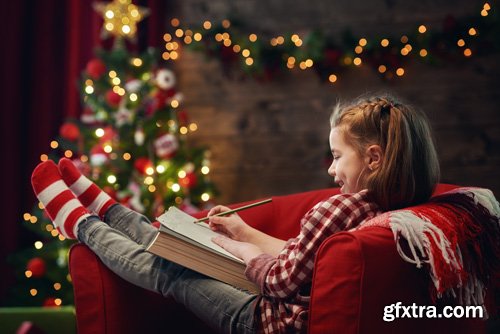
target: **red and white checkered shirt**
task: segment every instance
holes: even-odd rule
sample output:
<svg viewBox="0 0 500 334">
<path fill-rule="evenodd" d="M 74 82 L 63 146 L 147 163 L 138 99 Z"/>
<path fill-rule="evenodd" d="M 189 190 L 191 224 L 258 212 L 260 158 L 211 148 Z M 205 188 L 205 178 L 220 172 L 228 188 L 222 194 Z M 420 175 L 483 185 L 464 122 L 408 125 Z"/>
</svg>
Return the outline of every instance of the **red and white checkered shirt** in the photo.
<svg viewBox="0 0 500 334">
<path fill-rule="evenodd" d="M 381 212 L 376 204 L 368 200 L 367 191 L 364 190 L 358 193 L 350 194 L 339 194 L 317 204 L 305 214 L 301 221 L 301 230 L 298 236 L 287 241 L 283 249 L 276 258 L 268 254 L 263 254 L 251 260 L 247 265 L 246 276 L 261 287 L 261 297 L 258 305 L 262 322 L 262 331 L 266 333 L 305 333 L 307 329 L 308 308 L 310 299 L 309 295 L 316 252 L 325 239 L 336 232 L 348 230 L 375 216 Z"/>
</svg>

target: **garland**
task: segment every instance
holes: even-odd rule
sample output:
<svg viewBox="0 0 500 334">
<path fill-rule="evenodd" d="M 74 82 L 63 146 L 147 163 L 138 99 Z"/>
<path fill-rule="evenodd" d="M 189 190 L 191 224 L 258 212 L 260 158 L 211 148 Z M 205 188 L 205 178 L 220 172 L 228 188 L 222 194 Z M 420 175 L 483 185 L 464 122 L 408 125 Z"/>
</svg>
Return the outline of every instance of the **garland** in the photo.
<svg viewBox="0 0 500 334">
<path fill-rule="evenodd" d="M 169 60 L 179 59 L 181 47 L 185 47 L 202 52 L 208 57 L 220 60 L 227 75 L 236 68 L 253 77 L 264 80 L 272 80 L 288 70 L 314 70 L 322 80 L 335 83 L 346 70 L 363 66 L 370 66 L 384 79 L 389 80 L 404 76 L 406 67 L 413 59 L 429 64 L 442 66 L 448 63 L 460 63 L 474 56 L 497 52 L 500 48 L 500 27 L 497 13 L 489 3 L 484 3 L 477 15 L 459 19 L 449 15 L 443 20 L 441 29 L 431 29 L 422 24 L 415 29 L 398 37 L 390 36 L 357 37 L 349 30 L 344 31 L 339 37 L 329 36 L 317 29 L 304 34 L 290 33 L 269 37 L 248 32 L 244 25 L 235 20 L 225 20 L 218 24 L 206 21 L 199 27 L 181 27 L 181 22 L 175 18 L 170 22 L 174 32 L 164 34 L 165 46 L 162 59 Z"/>
</svg>

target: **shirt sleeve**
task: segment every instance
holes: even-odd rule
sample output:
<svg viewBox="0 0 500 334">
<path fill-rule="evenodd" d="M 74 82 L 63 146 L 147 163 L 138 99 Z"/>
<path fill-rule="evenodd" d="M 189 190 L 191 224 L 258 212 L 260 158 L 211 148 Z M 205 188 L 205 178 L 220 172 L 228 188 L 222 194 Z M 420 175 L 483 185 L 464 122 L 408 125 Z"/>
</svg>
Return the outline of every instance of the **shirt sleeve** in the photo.
<svg viewBox="0 0 500 334">
<path fill-rule="evenodd" d="M 371 208 L 359 193 L 357 194 L 342 194 L 336 195 L 325 201 L 319 203 L 308 212 L 301 220 L 301 230 L 298 237 L 288 240 L 283 249 L 276 258 L 268 254 L 263 254 L 253 259 L 248 263 L 246 273 L 247 277 L 261 287 L 261 292 L 266 295 L 274 297 L 283 298 L 296 295 L 301 286 L 311 282 L 315 255 L 319 247 L 326 238 L 334 233 L 347 229 L 364 217 L 366 212 Z"/>
</svg>

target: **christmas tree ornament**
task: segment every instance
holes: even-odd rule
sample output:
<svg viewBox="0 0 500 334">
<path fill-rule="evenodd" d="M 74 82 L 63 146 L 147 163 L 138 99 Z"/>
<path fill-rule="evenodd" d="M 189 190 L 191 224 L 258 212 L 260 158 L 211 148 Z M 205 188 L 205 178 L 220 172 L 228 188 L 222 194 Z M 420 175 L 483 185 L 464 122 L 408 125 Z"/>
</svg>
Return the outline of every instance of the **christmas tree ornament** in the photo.
<svg viewBox="0 0 500 334">
<path fill-rule="evenodd" d="M 31 271 L 32 275 L 32 277 L 37 278 L 43 277 L 45 275 L 46 271 L 46 264 L 45 260 L 39 257 L 35 257 L 35 258 L 30 259 L 27 264 L 26 267 L 27 270 Z"/>
<path fill-rule="evenodd" d="M 121 38 L 133 39 L 135 37 L 137 30 L 137 24 L 150 13 L 149 9 L 137 6 L 131 3 L 131 0 L 115 0 L 108 3 L 98 2 L 94 3 L 93 8 L 104 18 L 104 22 L 102 32 L 103 37 L 107 37 L 110 35 Z"/>
<path fill-rule="evenodd" d="M 184 172 L 182 177 L 179 177 L 179 184 L 183 187 L 189 189 L 190 189 L 194 188 L 197 184 L 197 176 L 195 172 L 195 168 L 194 164 L 190 162 L 185 165 L 183 169 Z"/>
<path fill-rule="evenodd" d="M 131 124 L 133 120 L 134 113 L 121 104 L 118 110 L 114 115 L 115 123 L 115 125 L 119 128 L 126 124 Z"/>
<path fill-rule="evenodd" d="M 128 201 L 128 205 L 133 209 L 139 212 L 145 212 L 145 207 L 141 200 L 141 192 L 140 188 L 138 184 L 134 182 L 130 182 L 127 187 L 130 192 L 132 195 Z"/>
<path fill-rule="evenodd" d="M 106 103 L 107 101 L 108 105 L 115 108 L 119 106 L 121 99 L 122 101 L 122 96 L 117 93 L 111 89 L 107 91 L 105 95 Z"/>
<path fill-rule="evenodd" d="M 197 177 L 196 173 L 192 172 L 186 172 L 186 176 L 181 178 L 179 178 L 179 183 L 182 187 L 190 189 L 195 187 L 197 184 Z"/>
<path fill-rule="evenodd" d="M 154 140 L 154 144 L 155 152 L 156 156 L 163 159 L 170 159 L 177 151 L 179 147 L 179 144 L 176 136 L 172 134 L 168 133 L 160 136 Z"/>
<path fill-rule="evenodd" d="M 167 90 L 158 89 L 154 95 L 153 112 L 163 109 L 168 105 L 169 105 L 171 100 L 175 96 L 176 92 L 174 88 L 171 88 Z"/>
<path fill-rule="evenodd" d="M 118 139 L 118 134 L 114 127 L 110 126 L 107 126 L 103 128 L 103 133 L 101 137 L 100 138 L 100 142 L 104 144 L 104 143 L 108 142 L 112 142 Z"/>
<path fill-rule="evenodd" d="M 80 132 L 79 127 L 75 124 L 71 122 L 65 122 L 60 128 L 59 133 L 61 137 L 61 138 L 65 139 L 69 141 L 76 141 L 79 137 L 80 139 Z"/>
<path fill-rule="evenodd" d="M 187 112 L 188 111 L 182 110 L 178 112 L 177 117 L 178 115 L 178 120 L 181 125 L 187 125 L 189 122 L 189 116 Z"/>
<path fill-rule="evenodd" d="M 145 175 L 146 175 L 148 170 L 153 168 L 153 164 L 149 158 L 145 157 L 141 157 L 137 159 L 136 159 L 134 163 L 134 166 L 135 168 L 140 174 Z"/>
<path fill-rule="evenodd" d="M 143 85 L 143 81 L 142 81 L 138 79 L 131 79 L 133 80 L 128 80 L 126 84 L 125 85 L 125 90 L 129 93 L 138 93 Z"/>
<path fill-rule="evenodd" d="M 104 149 L 101 144 L 96 144 L 90 151 L 90 163 L 92 166 L 99 167 L 105 164 L 109 159 L 109 155 L 108 153 L 104 151 Z"/>
<path fill-rule="evenodd" d="M 102 60 L 97 58 L 93 58 L 87 63 L 86 67 L 86 71 L 91 78 L 95 80 L 99 79 L 106 71 L 106 66 Z"/>
<path fill-rule="evenodd" d="M 96 117 L 93 111 L 90 107 L 85 107 L 80 117 L 80 121 L 83 123 L 88 125 L 95 124 L 97 121 Z"/>
<path fill-rule="evenodd" d="M 145 134 L 143 129 L 142 126 L 138 126 L 135 131 L 134 134 L 134 141 L 137 146 L 141 146 L 144 144 L 145 138 Z"/>
<path fill-rule="evenodd" d="M 159 70 L 158 70 L 155 76 L 155 82 L 158 87 L 163 90 L 168 90 L 174 87 L 176 83 L 176 79 L 174 73 L 171 71 L 167 69 L 161 69 Z"/>
</svg>

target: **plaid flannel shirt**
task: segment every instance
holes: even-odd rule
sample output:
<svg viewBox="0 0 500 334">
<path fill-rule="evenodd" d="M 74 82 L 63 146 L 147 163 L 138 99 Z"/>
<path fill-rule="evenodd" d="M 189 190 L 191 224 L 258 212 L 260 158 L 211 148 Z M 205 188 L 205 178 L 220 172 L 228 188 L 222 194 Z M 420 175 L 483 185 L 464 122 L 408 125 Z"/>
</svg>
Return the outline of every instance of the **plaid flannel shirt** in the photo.
<svg viewBox="0 0 500 334">
<path fill-rule="evenodd" d="M 251 260 L 248 264 L 246 272 L 248 278 L 258 284 L 261 289 L 261 295 L 258 306 L 262 322 L 262 331 L 266 333 L 294 333 L 307 331 L 308 308 L 310 299 L 309 294 L 312 281 L 314 260 L 316 252 L 324 240 L 334 233 L 350 229 L 375 216 L 381 212 L 376 204 L 367 199 L 367 190 L 358 193 L 348 194 L 339 194 L 317 204 L 305 214 L 301 221 L 301 230 L 298 236 L 287 241 L 283 249 L 276 258 L 268 254 L 263 254 Z"/>
</svg>

